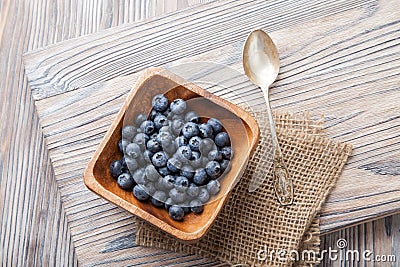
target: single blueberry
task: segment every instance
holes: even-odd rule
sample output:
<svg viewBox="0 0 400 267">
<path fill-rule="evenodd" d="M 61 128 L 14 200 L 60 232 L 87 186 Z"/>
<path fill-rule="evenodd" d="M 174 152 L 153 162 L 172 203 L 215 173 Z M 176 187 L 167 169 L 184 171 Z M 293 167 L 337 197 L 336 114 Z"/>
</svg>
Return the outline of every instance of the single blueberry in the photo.
<svg viewBox="0 0 400 267">
<path fill-rule="evenodd" d="M 143 122 L 142 123 L 140 126 L 141 130 L 147 135 L 151 135 L 155 130 L 155 126 L 154 122 L 150 120 L 147 120 Z"/>
<path fill-rule="evenodd" d="M 205 169 L 207 174 L 211 179 L 215 179 L 219 177 L 221 173 L 221 169 L 219 163 L 215 161 L 211 161 L 208 163 L 207 164 Z"/>
<path fill-rule="evenodd" d="M 164 151 L 160 151 L 156 153 L 155 153 L 152 158 L 152 162 L 154 166 L 159 168 L 164 167 L 165 167 L 168 159 L 167 156 Z"/>
<path fill-rule="evenodd" d="M 168 190 L 172 189 L 174 187 L 175 181 L 175 177 L 171 175 L 168 175 L 164 177 L 163 176 L 162 181 L 163 187 Z"/>
<path fill-rule="evenodd" d="M 145 114 L 141 113 L 137 115 L 134 121 L 135 125 L 139 127 L 143 122 L 147 120 L 147 116 Z"/>
<path fill-rule="evenodd" d="M 187 195 L 192 198 L 193 198 L 197 197 L 200 191 L 200 189 L 196 184 L 192 183 L 190 183 L 188 188 L 187 191 Z"/>
<path fill-rule="evenodd" d="M 143 157 L 147 164 L 148 163 L 152 163 L 151 158 L 152 160 L 152 156 L 154 155 L 154 153 L 148 150 L 145 150 L 143 153 Z"/>
<path fill-rule="evenodd" d="M 187 178 L 188 179 L 192 179 L 194 176 L 194 170 L 192 166 L 190 165 L 184 165 L 181 169 L 180 171 L 180 175 Z"/>
<path fill-rule="evenodd" d="M 171 103 L 170 108 L 172 113 L 177 114 L 181 114 L 185 112 L 187 106 L 185 101 L 181 99 L 176 99 Z"/>
<path fill-rule="evenodd" d="M 144 168 L 140 168 L 133 172 L 132 176 L 135 182 L 138 184 L 144 185 L 147 182 L 146 179 L 145 169 Z"/>
<path fill-rule="evenodd" d="M 227 171 L 231 170 L 230 169 L 230 162 L 229 160 L 225 160 L 225 159 L 221 161 L 220 165 L 221 169 L 221 173 Z"/>
<path fill-rule="evenodd" d="M 232 151 L 231 147 L 227 146 L 225 148 L 224 146 L 221 150 L 221 152 L 223 159 L 230 160 L 232 156 Z"/>
<path fill-rule="evenodd" d="M 118 176 L 122 174 L 123 170 L 123 165 L 121 161 L 117 160 L 114 160 L 110 165 L 110 173 L 113 178 L 118 178 Z"/>
<path fill-rule="evenodd" d="M 185 123 L 181 131 L 183 136 L 187 138 L 188 139 L 192 138 L 191 137 L 199 135 L 199 130 L 198 125 L 192 122 L 188 122 L 186 123 Z"/>
<path fill-rule="evenodd" d="M 188 144 L 192 151 L 199 151 L 199 147 L 202 140 L 199 136 L 195 136 L 191 138 L 190 137 Z"/>
<path fill-rule="evenodd" d="M 127 140 L 131 142 L 133 141 L 133 139 L 137 133 L 137 128 L 133 126 L 129 125 L 122 127 L 122 138 Z"/>
<path fill-rule="evenodd" d="M 198 214 L 202 213 L 203 211 L 203 205 L 201 201 L 197 199 L 195 199 L 190 202 L 190 208 L 193 213 Z"/>
<path fill-rule="evenodd" d="M 127 190 L 131 190 L 135 184 L 135 182 L 131 175 L 128 173 L 122 173 L 122 174 L 118 176 L 117 182 L 119 186 L 123 189 Z"/>
<path fill-rule="evenodd" d="M 174 155 L 175 154 L 177 150 L 177 145 L 176 147 L 175 143 L 170 143 L 170 144 L 163 146 L 163 150 L 170 156 Z"/>
<path fill-rule="evenodd" d="M 125 155 L 129 157 L 130 158 L 135 159 L 139 157 L 142 154 L 141 149 L 139 145 L 135 143 L 130 143 L 125 149 Z"/>
<path fill-rule="evenodd" d="M 183 161 L 187 161 L 191 159 L 192 154 L 191 150 L 189 146 L 182 146 L 177 149 L 176 154 L 177 159 Z"/>
<path fill-rule="evenodd" d="M 133 143 L 135 143 L 139 145 L 142 150 L 145 150 L 146 144 L 149 139 L 149 136 L 144 133 L 138 133 L 133 140 Z"/>
<path fill-rule="evenodd" d="M 175 185 L 177 190 L 181 192 L 185 192 L 187 189 L 189 185 L 189 182 L 187 178 L 183 176 L 179 176 L 175 178 Z"/>
<path fill-rule="evenodd" d="M 148 180 L 151 181 L 155 182 L 156 181 L 161 177 L 156 168 L 152 165 L 148 165 L 145 169 L 145 174 Z"/>
<path fill-rule="evenodd" d="M 174 119 L 176 120 L 172 120 L 171 129 L 172 133 L 176 135 L 180 135 L 179 134 L 181 131 L 185 123 L 184 120 L 180 119 Z"/>
<path fill-rule="evenodd" d="M 201 186 L 205 185 L 206 184 L 208 179 L 207 174 L 204 168 L 200 168 L 196 170 L 193 179 L 193 181 L 196 185 Z"/>
<path fill-rule="evenodd" d="M 139 164 L 138 164 L 137 160 L 132 158 L 126 157 L 125 159 L 125 163 L 127 167 L 128 170 L 133 173 L 133 172 L 139 168 Z"/>
<path fill-rule="evenodd" d="M 164 147 L 165 146 L 167 146 L 173 142 L 173 138 L 170 132 L 159 132 L 156 138 L 159 143 Z"/>
<path fill-rule="evenodd" d="M 206 139 L 202 139 L 200 143 L 199 148 L 200 153 L 204 156 L 207 156 L 210 151 L 216 149 L 217 149 L 217 147 L 212 139 L 208 138 L 204 138 Z"/>
<path fill-rule="evenodd" d="M 146 191 L 145 187 L 142 185 L 136 185 L 133 190 L 133 193 L 136 198 L 141 201 L 145 201 L 149 199 L 149 195 Z"/>
<path fill-rule="evenodd" d="M 163 191 L 157 191 L 152 195 L 151 200 L 151 202 L 154 206 L 159 207 L 163 207 L 165 202 L 167 198 L 167 196 L 165 192 Z"/>
<path fill-rule="evenodd" d="M 205 188 L 201 188 L 199 193 L 198 198 L 203 204 L 209 201 L 210 197 L 210 195 L 207 189 Z"/>
<path fill-rule="evenodd" d="M 185 214 L 183 208 L 175 205 L 172 205 L 169 209 L 169 216 L 173 219 L 177 221 L 179 221 L 183 219 Z"/>
<path fill-rule="evenodd" d="M 178 147 L 185 146 L 188 144 L 188 143 L 187 139 L 183 136 L 178 136 L 175 140 L 175 142 Z"/>
<path fill-rule="evenodd" d="M 118 145 L 119 151 L 122 153 L 124 153 L 126 146 L 130 143 L 129 141 L 125 139 L 121 139 L 120 141 L 119 139 Z"/>
<path fill-rule="evenodd" d="M 170 175 L 171 173 L 167 167 L 161 167 L 163 168 L 159 168 L 158 171 L 160 175 L 164 177 L 165 176 Z"/>
<path fill-rule="evenodd" d="M 216 149 L 217 150 L 211 150 L 208 155 L 208 160 L 211 161 L 216 161 L 218 162 L 222 160 L 222 155 L 221 151 L 220 151 Z"/>
<path fill-rule="evenodd" d="M 152 138 L 151 140 L 150 138 L 146 145 L 147 150 L 151 151 L 151 152 L 155 153 L 161 150 L 162 150 L 162 146 L 161 145 L 156 139 L 157 138 Z"/>
<path fill-rule="evenodd" d="M 221 132 L 217 134 L 214 139 L 216 145 L 220 147 L 228 146 L 230 144 L 230 140 L 229 135 L 225 132 Z"/>
<path fill-rule="evenodd" d="M 186 193 L 184 192 L 178 191 L 177 188 L 172 188 L 169 192 L 169 196 L 174 202 L 175 203 L 183 203 L 186 199 Z"/>
<path fill-rule="evenodd" d="M 193 111 L 189 111 L 191 112 L 186 113 L 185 117 L 185 121 L 188 122 L 199 123 L 199 119 L 200 119 L 197 113 Z"/>
<path fill-rule="evenodd" d="M 214 118 L 210 118 L 207 122 L 207 124 L 208 124 L 212 127 L 214 135 L 215 134 L 216 134 L 220 132 L 221 132 L 222 128 L 222 123 L 218 120 Z"/>
<path fill-rule="evenodd" d="M 179 172 L 179 171 L 182 167 L 182 162 L 177 159 L 173 157 L 169 159 L 168 159 L 167 163 L 167 167 L 172 173 L 176 173 Z"/>
<path fill-rule="evenodd" d="M 211 127 L 212 126 L 206 123 L 204 123 L 198 126 L 199 128 L 199 133 L 200 137 L 205 138 L 212 138 L 213 134 L 213 128 Z"/>
<path fill-rule="evenodd" d="M 167 109 L 168 105 L 168 100 L 164 95 L 160 94 L 156 95 L 155 95 L 152 100 L 152 105 L 154 109 L 161 112 Z"/>
<path fill-rule="evenodd" d="M 220 191 L 220 184 L 218 180 L 212 180 L 208 182 L 207 187 L 208 192 L 212 195 L 215 195 L 219 193 Z"/>
<path fill-rule="evenodd" d="M 156 129 L 159 129 L 163 127 L 164 126 L 168 125 L 168 123 L 167 118 L 163 115 L 157 115 L 154 119 L 154 124 Z"/>
</svg>

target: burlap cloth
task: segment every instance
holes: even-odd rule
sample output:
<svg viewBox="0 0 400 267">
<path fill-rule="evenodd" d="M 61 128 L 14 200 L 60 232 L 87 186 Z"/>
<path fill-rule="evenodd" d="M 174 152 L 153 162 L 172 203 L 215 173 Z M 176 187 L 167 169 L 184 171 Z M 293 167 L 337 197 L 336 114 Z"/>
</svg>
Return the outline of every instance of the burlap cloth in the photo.
<svg viewBox="0 0 400 267">
<path fill-rule="evenodd" d="M 136 245 L 149 246 L 186 253 L 196 254 L 217 261 L 239 266 L 312 266 L 319 263 L 319 226 L 318 213 L 329 192 L 336 182 L 351 151 L 350 145 L 334 141 L 328 138 L 324 132 L 322 120 L 316 121 L 310 119 L 308 114 L 304 114 L 295 116 L 287 114 L 274 114 L 280 145 L 293 180 L 295 192 L 294 203 L 286 207 L 278 204 L 274 193 L 272 172 L 268 168 L 271 156 L 270 137 L 265 121 L 266 115 L 260 112 L 253 114 L 259 123 L 261 132 L 260 143 L 250 161 L 244 175 L 233 191 L 229 199 L 207 234 L 198 242 L 191 244 L 183 243 L 143 221 L 137 218 Z M 261 187 L 254 192 L 248 193 L 249 183 L 253 176 L 260 177 L 266 177 Z"/>
</svg>

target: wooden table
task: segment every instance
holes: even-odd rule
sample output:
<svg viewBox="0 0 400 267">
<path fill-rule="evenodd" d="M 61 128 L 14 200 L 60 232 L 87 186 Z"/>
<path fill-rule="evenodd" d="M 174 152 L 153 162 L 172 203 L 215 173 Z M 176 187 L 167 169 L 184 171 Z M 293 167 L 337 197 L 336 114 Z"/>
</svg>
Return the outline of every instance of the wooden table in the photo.
<svg viewBox="0 0 400 267">
<path fill-rule="evenodd" d="M 2 141 L 0 159 L 1 185 L 0 194 L 1 226 L 0 257 L 5 265 L 13 266 L 72 265 L 95 265 L 97 260 L 89 256 L 77 258 L 75 251 L 82 249 L 73 244 L 55 180 L 42 132 L 40 128 L 22 64 L 22 53 L 37 48 L 125 23 L 148 18 L 196 4 L 201 1 L 136 1 L 116 3 L 109 1 L 84 1 L 77 3 L 66 1 L 21 1 L 16 3 L 9 1 L 0 4 L 1 68 L 1 131 Z M 334 248 L 337 239 L 344 238 L 349 241 L 349 248 L 362 250 L 367 249 L 373 250 L 375 254 L 394 254 L 400 257 L 400 216 L 396 215 L 335 232 L 323 237 L 321 249 L 326 249 L 330 246 Z M 130 263 L 158 266 L 162 260 L 163 264 L 178 266 L 197 265 L 208 266 L 213 264 L 195 256 L 166 252 L 150 249 L 141 248 L 136 250 L 139 256 Z M 124 249 L 133 246 L 129 242 L 131 236 L 112 247 L 123 256 Z M 329 266 L 335 265 L 340 266 L 340 262 L 331 262 L 326 259 L 322 265 Z"/>
</svg>

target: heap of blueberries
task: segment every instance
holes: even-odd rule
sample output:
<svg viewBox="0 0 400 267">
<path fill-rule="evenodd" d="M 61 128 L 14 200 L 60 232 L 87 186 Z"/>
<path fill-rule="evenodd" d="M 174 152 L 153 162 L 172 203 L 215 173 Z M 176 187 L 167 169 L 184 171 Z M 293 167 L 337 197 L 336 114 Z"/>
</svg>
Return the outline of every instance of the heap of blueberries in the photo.
<svg viewBox="0 0 400 267">
<path fill-rule="evenodd" d="M 188 105 L 183 99 L 175 99 L 170 103 L 164 95 L 160 94 L 153 97 L 152 102 L 152 110 L 148 116 L 141 113 L 136 116 L 133 125 L 125 125 L 122 129 L 122 138 L 118 144 L 119 149 L 124 156 L 119 160 L 113 161 L 110 166 L 110 174 L 116 179 L 119 186 L 126 190 L 132 190 L 135 197 L 141 201 L 150 201 L 155 207 L 164 207 L 169 213 L 170 217 L 176 220 L 182 220 L 185 214 L 192 212 L 199 215 L 203 210 L 203 205 L 208 202 L 213 195 L 217 195 L 220 191 L 220 184 L 218 180 L 224 172 L 228 170 L 232 156 L 229 136 L 225 131 L 220 121 L 214 118 L 207 119 L 201 119 L 195 111 L 187 111 Z"/>
</svg>

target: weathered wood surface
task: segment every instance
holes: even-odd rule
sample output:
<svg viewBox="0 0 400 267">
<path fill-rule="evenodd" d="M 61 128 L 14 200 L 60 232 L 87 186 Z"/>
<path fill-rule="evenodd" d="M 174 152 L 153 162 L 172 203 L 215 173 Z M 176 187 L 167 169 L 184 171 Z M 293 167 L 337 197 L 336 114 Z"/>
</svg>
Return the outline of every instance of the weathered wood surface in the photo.
<svg viewBox="0 0 400 267">
<path fill-rule="evenodd" d="M 2 266 L 69 266 L 77 264 L 64 213 L 60 204 L 53 171 L 51 167 L 42 132 L 38 127 L 38 121 L 27 82 L 24 77 L 21 54 L 26 51 L 111 27 L 171 11 L 197 1 L 156 1 L 151 1 L 148 7 L 142 1 L 120 1 L 114 5 L 113 1 L 60 1 L 37 0 L 33 1 L 0 1 L 0 39 L 1 43 L 0 88 L 1 123 L 0 170 L 1 176 L 0 199 L 0 219 L 1 223 L 0 256 Z M 127 263 L 146 266 L 186 266 L 190 265 L 215 266 L 207 261 L 190 256 L 156 250 L 135 247 L 132 242 L 134 238 L 134 231 L 128 227 L 113 230 L 105 239 L 104 247 L 92 246 L 92 241 L 101 238 L 102 231 L 93 233 L 94 223 L 106 215 L 107 210 L 91 219 L 87 225 L 86 235 L 75 230 L 84 228 L 83 221 L 78 229 L 76 221 L 71 233 L 81 244 L 77 247 L 79 262 L 83 265 L 111 265 Z M 321 249 L 326 249 L 330 246 L 334 247 L 336 239 L 344 235 L 353 247 L 361 249 L 368 248 L 384 254 L 393 254 L 400 255 L 399 215 L 396 215 L 324 236 Z M 341 2 L 336 5 L 327 2 L 326 11 L 318 13 L 341 12 L 344 7 L 334 10 L 337 5 L 347 5 Z M 344 266 L 339 262 L 324 261 L 323 266 Z M 393 170 L 392 175 L 396 173 L 396 164 L 386 166 L 383 171 Z M 327 117 L 332 123 L 341 121 L 347 117 Z M 237 48 L 228 46 L 219 49 L 228 55 L 230 51 Z M 73 195 L 66 195 L 62 201 L 73 201 Z M 108 206 L 112 214 L 121 213 L 118 209 Z M 280 103 L 273 92 L 274 107 Z M 368 262 L 367 266 L 386 266 Z M 112 233 L 122 233 L 113 240 Z M 70 213 L 68 218 L 76 218 L 76 214 Z M 370 9 L 362 9 L 376 12 L 373 4 Z M 371 166 L 375 170 L 382 170 L 382 167 Z M 349 2 L 347 8 L 352 8 L 354 2 Z M 396 61 L 392 61 L 393 67 L 397 67 Z M 102 230 L 107 232 L 106 223 Z M 392 138 L 394 144 L 398 139 Z M 390 96 L 385 98 L 390 102 Z"/>
</svg>

